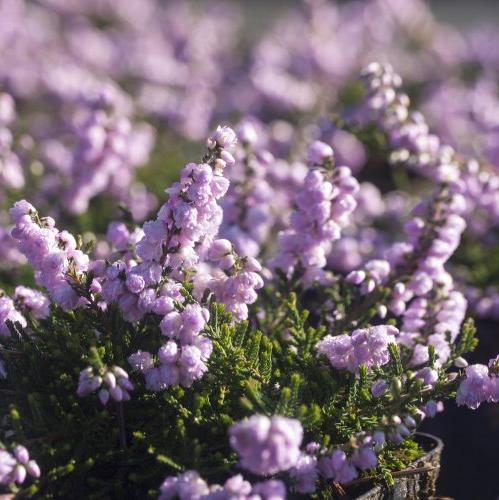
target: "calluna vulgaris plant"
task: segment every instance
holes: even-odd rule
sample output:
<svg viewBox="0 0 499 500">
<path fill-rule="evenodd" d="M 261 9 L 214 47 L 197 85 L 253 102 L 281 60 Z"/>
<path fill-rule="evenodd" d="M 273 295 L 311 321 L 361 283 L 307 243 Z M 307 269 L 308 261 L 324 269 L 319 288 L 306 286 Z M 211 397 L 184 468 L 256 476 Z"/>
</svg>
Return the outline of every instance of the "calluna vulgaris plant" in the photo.
<svg viewBox="0 0 499 500">
<path fill-rule="evenodd" d="M 499 361 L 469 366 L 462 356 L 475 347 L 473 321 L 464 321 L 466 302 L 444 265 L 457 247 L 466 221 L 461 217 L 466 185 L 449 147 L 435 145 L 429 154 L 413 161 L 405 135 L 412 124 L 407 98 L 396 92 L 400 83 L 392 68 L 373 63 L 362 73 L 368 89 L 362 117 L 373 119 L 391 147 L 407 146 L 408 155 L 398 154 L 399 161 L 426 172 L 434 182 L 434 192 L 416 206 L 405 226 L 406 237 L 388 247 L 383 258 L 370 260 L 346 276 L 327 270 L 327 255 L 354 213 L 359 185 L 348 166 L 336 165 L 332 147 L 317 140 L 310 145 L 306 158 L 308 171 L 294 194 L 288 225 L 279 233 L 272 258 L 260 261 L 244 254 L 245 237 L 236 243 L 218 238 L 224 216 L 221 204 L 228 190 L 233 214 L 223 232 L 230 237 L 230 227 L 253 206 L 228 185 L 242 155 L 233 156 L 238 137 L 230 127 L 220 127 L 208 138 L 202 162 L 186 164 L 154 219 L 132 232 L 123 224 L 114 224 L 109 233 L 116 250 L 109 260 L 91 259 L 81 240 L 58 228 L 52 217 L 43 217 L 29 201 L 17 201 L 9 212 L 14 222 L 13 237 L 35 271 L 36 282 L 48 295 L 19 285 L 12 298 L 4 294 L 1 300 L 3 427 L 8 438 L 0 453 L 0 481 L 9 489 L 30 496 L 138 496 L 159 491 L 159 498 L 283 498 L 295 495 L 324 494 L 364 476 L 392 483 L 391 472 L 410 463 L 420 452 L 411 437 L 422 420 L 435 415 L 444 399 L 456 397 L 458 404 L 474 408 L 499 399 Z M 244 162 L 258 139 L 254 127 L 248 122 L 241 127 Z M 251 254 L 258 255 L 259 233 L 251 235 Z M 270 214 L 265 208 L 259 216 L 263 224 L 273 225 Z"/>
<path fill-rule="evenodd" d="M 496 51 L 477 32 L 461 37 L 435 21 L 420 0 L 370 0 L 340 4 L 306 0 L 298 11 L 280 20 L 242 59 L 235 51 L 239 19 L 233 6 L 221 4 L 197 13 L 184 3 L 132 0 L 120 2 L 48 0 L 41 2 L 6 0 L 0 7 L 0 128 L 0 284 L 0 394 L 0 492 L 39 498 L 281 499 L 342 497 L 343 488 L 365 482 L 393 485 L 395 475 L 424 454 L 413 437 L 421 422 L 442 410 L 445 399 L 475 410 L 482 403 L 499 403 L 499 356 L 484 364 L 469 365 L 464 357 L 476 347 L 474 321 L 466 315 L 498 316 L 499 294 L 493 284 L 499 214 L 499 180 L 495 167 L 499 149 L 489 141 L 498 124 L 485 110 L 498 104 Z M 198 163 L 186 163 L 171 186 L 163 186 L 165 161 L 177 160 L 174 144 L 201 139 L 218 116 L 242 116 L 235 127 L 218 126 L 208 138 Z M 417 91 L 419 112 L 412 107 L 401 77 L 390 64 L 369 61 L 390 59 Z M 150 162 L 161 165 L 150 180 L 139 170 Z"/>
</svg>

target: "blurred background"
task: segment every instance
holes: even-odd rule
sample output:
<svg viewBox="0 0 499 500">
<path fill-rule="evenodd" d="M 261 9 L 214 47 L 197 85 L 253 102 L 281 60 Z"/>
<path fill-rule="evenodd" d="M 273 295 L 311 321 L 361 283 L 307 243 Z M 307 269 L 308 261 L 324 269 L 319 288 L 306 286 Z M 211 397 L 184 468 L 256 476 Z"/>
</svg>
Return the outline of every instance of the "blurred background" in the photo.
<svg viewBox="0 0 499 500">
<path fill-rule="evenodd" d="M 461 28 L 467 29 L 474 25 L 480 25 L 484 23 L 490 23 L 499 24 L 499 3 L 494 0 L 476 0 L 472 1 L 462 0 L 432 0 L 429 4 L 432 11 L 437 19 Z M 244 11 L 246 20 L 251 23 L 256 34 L 260 29 L 264 30 L 266 26 L 274 21 L 276 16 L 280 15 L 291 7 L 295 7 L 300 4 L 300 0 L 273 0 L 270 2 L 263 0 L 253 0 L 249 1 L 241 0 L 234 0 L 239 3 Z M 200 8 L 205 0 L 193 0 Z M 343 4 L 350 0 L 343 0 Z"/>
</svg>

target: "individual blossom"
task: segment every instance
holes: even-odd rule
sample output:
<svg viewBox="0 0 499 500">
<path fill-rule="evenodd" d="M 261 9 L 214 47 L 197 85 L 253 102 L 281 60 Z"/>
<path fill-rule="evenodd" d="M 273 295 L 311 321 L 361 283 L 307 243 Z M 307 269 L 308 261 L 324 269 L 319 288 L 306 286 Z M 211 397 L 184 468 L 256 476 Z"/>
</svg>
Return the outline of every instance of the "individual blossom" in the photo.
<svg viewBox="0 0 499 500">
<path fill-rule="evenodd" d="M 210 149 L 214 149 L 218 147 L 222 149 L 227 149 L 234 145 L 237 141 L 237 136 L 233 129 L 230 128 L 230 127 L 218 125 L 214 133 L 207 141 L 207 147 Z"/>
<path fill-rule="evenodd" d="M 144 234 L 141 227 L 129 228 L 124 222 L 114 221 L 109 224 L 106 232 L 107 240 L 111 243 L 114 253 L 120 256 L 120 258 L 126 261 L 135 257 L 133 251 L 136 244 L 143 238 Z M 116 258 L 111 259 L 116 261 Z"/>
<path fill-rule="evenodd" d="M 345 334 L 336 336 L 328 335 L 318 343 L 316 347 L 318 354 L 326 356 L 332 366 L 338 369 L 345 369 L 353 373 L 357 373 L 358 369 L 361 364 L 369 368 L 375 366 L 381 366 L 387 363 L 390 358 L 388 349 L 388 345 L 395 342 L 395 335 L 399 332 L 395 327 L 388 325 L 380 325 L 363 329 L 354 330 L 351 335 Z"/>
<path fill-rule="evenodd" d="M 461 382 L 457 391 L 456 400 L 459 407 L 465 405 L 472 409 L 477 409 L 481 403 L 487 401 L 490 397 L 490 391 L 491 387 L 488 367 L 480 364 L 469 365 L 465 370 L 465 377 Z"/>
<path fill-rule="evenodd" d="M 321 475 L 329 479 L 333 479 L 340 483 L 347 483 L 358 477 L 358 473 L 355 467 L 348 458 L 345 452 L 340 449 L 335 449 L 332 454 L 324 456 L 319 459 L 319 470 Z"/>
<path fill-rule="evenodd" d="M 356 449 L 352 455 L 352 463 L 359 469 L 363 471 L 370 470 L 375 468 L 377 464 L 377 459 L 376 454 L 370 446 L 361 446 L 360 448 Z"/>
<path fill-rule="evenodd" d="M 379 452 L 384 446 L 386 442 L 386 437 L 384 432 L 379 430 L 375 431 L 372 435 L 372 441 L 373 449 L 377 452 Z"/>
<path fill-rule="evenodd" d="M 302 452 L 299 457 L 294 467 L 290 471 L 290 476 L 294 481 L 294 489 L 301 494 L 310 494 L 316 491 L 318 476 L 318 461 L 317 457 L 310 453 L 306 452 Z"/>
<path fill-rule="evenodd" d="M 374 259 L 365 263 L 362 269 L 351 271 L 346 277 L 346 282 L 356 285 L 361 285 L 361 293 L 367 294 L 373 291 L 376 286 L 382 284 L 389 275 L 391 268 L 388 261 L 380 259 Z"/>
<path fill-rule="evenodd" d="M 300 447 L 303 435 L 303 430 L 300 421 L 279 416 L 268 417 L 260 415 L 255 415 L 247 419 L 234 424 L 229 431 L 231 447 L 239 454 L 241 466 L 251 472 L 261 475 L 268 475 L 287 470 L 296 464 L 300 455 Z"/>
<path fill-rule="evenodd" d="M 11 333 L 7 322 L 18 323 L 25 329 L 27 325 L 27 322 L 24 316 L 19 311 L 16 307 L 13 300 L 9 297 L 5 295 L 0 295 L 0 337 L 10 337 Z"/>
<path fill-rule="evenodd" d="M 439 412 L 443 411 L 443 403 L 440 401 L 436 401 L 432 399 L 432 400 L 429 401 L 423 406 L 420 409 L 424 417 L 433 418 Z"/>
<path fill-rule="evenodd" d="M 388 384 L 385 380 L 378 380 L 372 384 L 371 389 L 371 393 L 374 398 L 377 398 L 382 396 L 386 392 Z"/>
<path fill-rule="evenodd" d="M 433 387 L 437 383 L 439 376 L 438 371 L 429 367 L 425 367 L 418 370 L 415 374 L 415 378 L 420 379 L 425 386 Z"/>
<path fill-rule="evenodd" d="M 0 449 L 0 484 L 7 485 L 16 483 L 19 485 L 23 484 L 28 474 L 34 478 L 39 478 L 41 474 L 40 469 L 36 461 L 30 459 L 28 450 L 23 445 L 17 445 L 10 454 L 6 449 Z"/>
</svg>

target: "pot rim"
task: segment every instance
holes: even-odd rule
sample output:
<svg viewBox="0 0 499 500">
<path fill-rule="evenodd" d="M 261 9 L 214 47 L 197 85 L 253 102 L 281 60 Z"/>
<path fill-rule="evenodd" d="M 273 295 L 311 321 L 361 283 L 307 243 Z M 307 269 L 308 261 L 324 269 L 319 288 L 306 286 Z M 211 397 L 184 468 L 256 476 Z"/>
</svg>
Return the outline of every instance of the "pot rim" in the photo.
<svg viewBox="0 0 499 500">
<path fill-rule="evenodd" d="M 412 463 L 405 469 L 398 472 L 401 473 L 414 471 L 411 475 L 424 474 L 430 472 L 432 470 L 441 467 L 435 466 L 429 470 L 421 470 L 415 471 L 416 469 L 422 469 L 417 465 L 420 463 L 430 462 L 432 457 L 436 454 L 441 454 L 444 446 L 442 439 L 432 434 L 421 432 L 414 432 L 414 438 L 420 436 L 429 440 L 435 445 L 428 450 L 422 450 L 426 453 Z M 385 486 L 381 484 L 375 484 L 368 490 L 355 497 L 355 500 L 371 500 L 374 494 L 381 494 L 385 488 Z M 348 484 L 344 486 L 348 486 Z"/>
</svg>

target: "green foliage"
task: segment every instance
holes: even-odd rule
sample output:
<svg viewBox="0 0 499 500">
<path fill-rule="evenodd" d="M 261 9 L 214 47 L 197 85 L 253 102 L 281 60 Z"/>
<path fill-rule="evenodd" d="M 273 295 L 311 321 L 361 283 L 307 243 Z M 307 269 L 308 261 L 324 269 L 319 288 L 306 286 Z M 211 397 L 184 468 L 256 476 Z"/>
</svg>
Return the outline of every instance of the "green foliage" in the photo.
<svg viewBox="0 0 499 500">
<path fill-rule="evenodd" d="M 387 486 L 392 486 L 394 483 L 393 472 L 404 469 L 409 464 L 414 462 L 422 455 L 422 451 L 416 442 L 412 439 L 407 439 L 399 446 L 395 446 L 391 444 L 387 445 L 378 456 L 378 465 L 376 473 L 371 477 L 375 480 L 379 480 L 382 479 Z"/>
<path fill-rule="evenodd" d="M 487 241 L 464 234 L 461 244 L 453 257 L 453 261 L 456 267 L 462 275 L 464 275 L 469 283 L 481 289 L 485 289 L 489 286 L 496 286 L 499 281 L 499 247 L 496 245 L 487 245 Z M 490 238 L 496 237 L 491 229 Z"/>
<path fill-rule="evenodd" d="M 464 355 L 472 351 L 476 348 L 478 344 L 478 340 L 476 337 L 476 328 L 474 320 L 472 318 L 468 318 L 464 323 L 462 327 L 461 334 L 457 342 L 452 345 L 452 352 L 449 360 L 446 366 L 450 366 L 456 358 Z"/>
<path fill-rule="evenodd" d="M 155 351 L 162 341 L 157 318 L 151 315 L 135 325 L 123 321 L 118 310 L 112 307 L 105 313 L 94 307 L 67 312 L 54 308 L 50 318 L 40 322 L 30 321 L 30 328 L 36 333 L 29 335 L 17 325 L 11 325 L 12 335 L 1 350 L 10 377 L 0 382 L 0 413 L 6 417 L 0 421 L 2 434 L 10 433 L 10 442 L 26 444 L 43 469 L 43 476 L 37 483 L 22 490 L 22 495 L 46 498 L 75 497 L 75 490 L 79 498 L 136 498 L 155 493 L 165 476 L 191 469 L 198 469 L 208 482 L 223 482 L 237 466 L 237 457 L 228 443 L 228 429 L 235 422 L 256 413 L 268 415 L 278 414 L 300 419 L 305 431 L 304 442 L 316 441 L 326 447 L 342 446 L 348 448 L 352 438 L 361 432 L 374 432 L 397 415 L 412 415 L 417 419 L 417 408 L 436 395 L 444 397 L 449 391 L 446 379 L 440 380 L 433 393 L 425 392 L 420 382 L 403 369 L 405 353 L 395 345 L 390 346 L 390 361 L 385 366 L 368 370 L 362 365 L 356 375 L 334 370 L 326 361 L 317 357 L 315 346 L 326 334 L 342 333 L 330 329 L 326 320 L 312 316 L 299 304 L 315 297 L 299 299 L 297 294 L 266 290 L 273 303 L 262 314 L 255 310 L 251 322 L 234 323 L 221 304 L 211 303 L 210 320 L 203 333 L 212 340 L 213 350 L 207 374 L 190 388 L 175 387 L 156 393 L 145 390 L 141 375 L 131 375 L 136 386 L 130 402 L 119 404 L 111 402 L 104 408 L 93 394 L 82 399 L 75 395 L 80 370 L 89 365 L 99 368 L 100 364 L 127 366 L 126 356 L 140 347 Z M 402 448 L 386 447 L 373 478 L 391 482 L 391 472 L 406 467 L 420 452 L 409 442 Z M 468 320 L 453 356 L 458 356 L 474 346 L 474 325 Z M 370 387 L 381 377 L 389 382 L 389 389 L 382 397 L 372 398 Z M 186 288 L 183 293 L 189 302 L 192 298 Z M 324 485 L 323 495 L 327 494 L 328 486 Z"/>
</svg>

